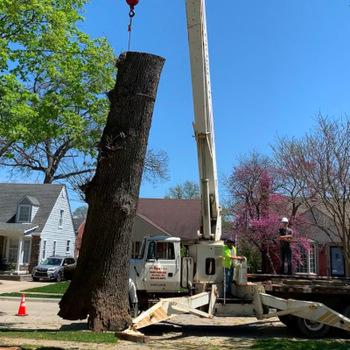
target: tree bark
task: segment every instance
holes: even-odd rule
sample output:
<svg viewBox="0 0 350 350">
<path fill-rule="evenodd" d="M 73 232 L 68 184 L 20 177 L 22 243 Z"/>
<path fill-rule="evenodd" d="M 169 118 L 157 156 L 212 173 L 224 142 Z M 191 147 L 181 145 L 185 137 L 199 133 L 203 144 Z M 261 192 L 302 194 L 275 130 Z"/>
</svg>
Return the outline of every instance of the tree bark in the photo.
<svg viewBox="0 0 350 350">
<path fill-rule="evenodd" d="M 111 105 L 107 121 L 99 147 L 99 154 L 95 176 L 85 189 L 87 201 L 89 205 L 85 230 L 75 275 L 67 291 L 60 302 L 59 316 L 71 320 L 83 319 L 89 316 L 89 328 L 95 331 L 114 330 L 124 330 L 131 322 L 128 312 L 128 279 L 129 267 L 128 263 L 131 247 L 131 232 L 137 204 L 141 179 L 155 99 L 164 59 L 158 56 L 143 53 L 127 52 L 120 56 L 117 63 L 118 71 L 116 86 L 109 94 Z"/>
</svg>

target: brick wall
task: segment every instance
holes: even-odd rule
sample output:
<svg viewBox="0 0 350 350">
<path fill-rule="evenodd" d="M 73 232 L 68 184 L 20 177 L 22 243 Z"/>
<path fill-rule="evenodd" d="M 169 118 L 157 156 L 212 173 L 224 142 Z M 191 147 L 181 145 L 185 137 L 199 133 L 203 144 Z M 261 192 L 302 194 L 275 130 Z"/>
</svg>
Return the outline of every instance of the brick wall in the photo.
<svg viewBox="0 0 350 350">
<path fill-rule="evenodd" d="M 319 248 L 318 265 L 319 263 L 319 275 L 322 276 L 327 276 L 329 275 L 328 262 L 327 250 L 327 246 L 323 246 Z"/>
<path fill-rule="evenodd" d="M 40 242 L 41 240 L 40 236 L 33 236 L 32 238 L 31 251 L 30 260 L 28 268 L 30 274 L 33 268 L 33 267 L 37 265 L 39 261 L 40 246 Z"/>
</svg>

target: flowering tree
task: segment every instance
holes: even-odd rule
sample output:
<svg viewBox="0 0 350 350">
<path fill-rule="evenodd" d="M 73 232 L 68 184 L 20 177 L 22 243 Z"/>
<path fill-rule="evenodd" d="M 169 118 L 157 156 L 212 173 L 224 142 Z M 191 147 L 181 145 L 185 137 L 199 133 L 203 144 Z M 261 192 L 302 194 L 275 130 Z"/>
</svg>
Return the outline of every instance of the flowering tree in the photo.
<svg viewBox="0 0 350 350">
<path fill-rule="evenodd" d="M 314 130 L 300 139 L 280 138 L 274 148 L 274 154 L 276 161 L 290 182 L 300 198 L 300 202 L 309 210 L 310 217 L 310 224 L 325 233 L 331 242 L 341 242 L 348 273 L 350 268 L 350 148 L 350 119 L 346 118 L 342 120 L 332 120 L 320 115 Z"/>
<path fill-rule="evenodd" d="M 261 255 L 261 266 L 264 273 L 271 272 L 276 274 L 276 269 L 280 264 L 278 232 L 281 216 L 288 216 L 293 227 L 293 233 L 295 238 L 291 244 L 294 268 L 298 264 L 302 263 L 302 252 L 306 251 L 310 248 L 307 238 L 301 235 L 298 228 L 304 223 L 296 208 L 293 204 L 293 198 L 280 194 L 281 184 L 281 178 L 279 170 L 272 165 L 271 161 L 267 158 L 257 154 L 252 154 L 249 158 L 243 159 L 238 166 L 234 168 L 232 173 L 228 180 L 228 186 L 231 197 L 231 209 L 234 215 L 234 230 L 240 242 L 240 244 Z"/>
</svg>

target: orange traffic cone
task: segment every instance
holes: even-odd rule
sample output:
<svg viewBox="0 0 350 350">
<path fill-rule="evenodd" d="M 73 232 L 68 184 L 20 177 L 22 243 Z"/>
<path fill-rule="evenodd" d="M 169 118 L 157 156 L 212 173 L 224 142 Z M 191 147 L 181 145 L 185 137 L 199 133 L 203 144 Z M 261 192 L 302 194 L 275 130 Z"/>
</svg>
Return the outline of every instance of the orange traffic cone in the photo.
<svg viewBox="0 0 350 350">
<path fill-rule="evenodd" d="M 21 299 L 20 304 L 18 311 L 19 312 L 15 315 L 18 316 L 27 316 L 28 314 L 26 312 L 25 295 L 23 292 Z"/>
</svg>

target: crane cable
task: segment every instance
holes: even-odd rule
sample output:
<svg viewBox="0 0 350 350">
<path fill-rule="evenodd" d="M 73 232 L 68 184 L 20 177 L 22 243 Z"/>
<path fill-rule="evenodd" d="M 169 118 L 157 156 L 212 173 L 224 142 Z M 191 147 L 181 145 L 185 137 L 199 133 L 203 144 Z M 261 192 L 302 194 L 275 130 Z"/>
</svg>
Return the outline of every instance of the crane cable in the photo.
<svg viewBox="0 0 350 350">
<path fill-rule="evenodd" d="M 131 45 L 131 40 L 132 28 L 133 18 L 135 15 L 135 11 L 134 9 L 137 4 L 138 4 L 139 0 L 126 0 L 127 3 L 130 8 L 129 14 L 129 18 L 128 33 L 129 33 L 128 40 L 128 51 L 130 51 Z"/>
</svg>

